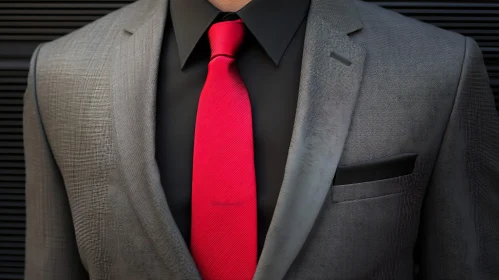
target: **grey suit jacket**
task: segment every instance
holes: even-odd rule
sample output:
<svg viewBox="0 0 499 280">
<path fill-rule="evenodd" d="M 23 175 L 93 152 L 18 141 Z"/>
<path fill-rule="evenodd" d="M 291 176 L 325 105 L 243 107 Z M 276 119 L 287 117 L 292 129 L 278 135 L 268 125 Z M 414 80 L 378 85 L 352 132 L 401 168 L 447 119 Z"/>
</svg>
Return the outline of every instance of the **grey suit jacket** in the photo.
<svg viewBox="0 0 499 280">
<path fill-rule="evenodd" d="M 312 0 L 307 27 L 295 124 L 280 195 L 253 280 L 302 279 L 499 279 L 499 121 L 481 52 L 474 40 L 357 0 Z M 161 185 L 155 158 L 155 102 L 158 62 L 168 0 L 139 0 L 64 37 L 39 47 L 33 56 L 25 100 L 24 122 L 27 182 L 26 280 L 130 279 L 200 279 L 196 266 L 169 210 Z M 389 174 L 400 158 L 410 163 L 408 172 Z M 334 181 L 336 170 L 351 170 L 350 183 Z M 353 180 L 367 165 L 367 174 L 387 173 L 385 177 Z"/>
</svg>

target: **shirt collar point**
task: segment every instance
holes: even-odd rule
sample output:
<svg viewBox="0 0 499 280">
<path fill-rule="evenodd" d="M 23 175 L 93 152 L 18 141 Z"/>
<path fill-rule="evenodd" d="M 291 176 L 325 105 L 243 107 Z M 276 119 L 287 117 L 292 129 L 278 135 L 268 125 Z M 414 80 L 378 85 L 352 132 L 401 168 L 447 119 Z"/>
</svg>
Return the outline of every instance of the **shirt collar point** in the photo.
<svg viewBox="0 0 499 280">
<path fill-rule="evenodd" d="M 187 59 L 180 59 L 180 68 L 182 71 L 185 70 L 186 66 Z"/>
<path fill-rule="evenodd" d="M 281 54 L 277 54 L 271 55 L 273 54 L 268 54 L 271 59 L 275 65 L 275 66 L 279 66 L 281 58 L 282 58 L 282 52 Z"/>
</svg>

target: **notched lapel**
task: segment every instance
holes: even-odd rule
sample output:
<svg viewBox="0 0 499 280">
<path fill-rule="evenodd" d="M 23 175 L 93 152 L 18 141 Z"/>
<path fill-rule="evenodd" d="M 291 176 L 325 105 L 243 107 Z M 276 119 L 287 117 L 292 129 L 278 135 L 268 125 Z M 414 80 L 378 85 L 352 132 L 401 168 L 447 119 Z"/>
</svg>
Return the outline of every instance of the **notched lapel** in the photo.
<svg viewBox="0 0 499 280">
<path fill-rule="evenodd" d="M 116 48 L 111 68 L 111 88 L 113 116 L 117 149 L 116 172 L 112 187 L 113 194 L 128 202 L 119 205 L 129 205 L 132 210 L 125 213 L 134 213 L 137 217 L 128 217 L 119 222 L 119 227 L 125 230 L 121 235 L 127 235 L 126 228 L 132 226 L 140 226 L 153 251 L 149 252 L 151 260 L 160 259 L 162 268 L 150 275 L 158 274 L 185 279 L 199 279 L 198 272 L 186 245 L 174 221 L 166 201 L 162 188 L 158 169 L 155 157 L 155 129 L 156 89 L 159 58 L 168 3 L 163 0 L 150 0 L 143 9 L 150 9 L 149 13 L 141 16 L 144 22 L 134 22 L 132 27 L 127 26 L 127 32 L 133 33 L 127 40 Z M 130 223 L 126 224 L 126 219 L 139 221 L 139 225 Z M 148 260 L 137 260 L 146 264 Z M 133 244 L 134 236 L 129 237 Z M 134 248 L 140 251 L 144 248 Z"/>
<path fill-rule="evenodd" d="M 354 43 L 345 30 L 352 31 L 358 21 L 351 21 L 347 24 L 338 26 L 337 22 L 325 19 L 321 15 L 330 12 L 329 16 L 335 16 L 331 11 L 317 11 L 322 5 L 315 0 L 315 7 L 313 2 L 309 13 L 303 57 L 298 101 L 294 127 L 282 186 L 273 217 L 254 278 L 256 280 L 270 280 L 283 279 L 305 242 L 321 209 L 330 187 L 345 143 L 359 91 L 366 54 L 364 48 Z M 331 0 L 338 5 L 344 4 L 343 0 Z"/>
</svg>

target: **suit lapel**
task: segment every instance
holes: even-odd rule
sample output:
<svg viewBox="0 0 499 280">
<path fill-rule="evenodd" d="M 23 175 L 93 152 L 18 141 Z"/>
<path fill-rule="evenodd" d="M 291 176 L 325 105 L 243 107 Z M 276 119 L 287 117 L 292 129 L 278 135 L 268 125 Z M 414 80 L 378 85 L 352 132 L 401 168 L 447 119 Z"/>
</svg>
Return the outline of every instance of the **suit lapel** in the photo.
<svg viewBox="0 0 499 280">
<path fill-rule="evenodd" d="M 111 93 L 113 100 L 113 111 L 118 154 L 117 162 L 123 184 L 119 188 L 125 192 L 142 227 L 156 250 L 152 253 L 156 254 L 168 271 L 177 271 L 177 276 L 183 279 L 199 279 L 199 275 L 188 249 L 174 221 L 167 204 L 161 184 L 157 164 L 155 158 L 155 130 L 156 88 L 158 67 L 165 20 L 168 4 L 166 0 L 143 0 L 136 9 L 136 13 L 129 23 L 126 28 L 129 38 L 116 48 L 111 68 Z"/>
<path fill-rule="evenodd" d="M 365 54 L 365 49 L 354 43 L 348 34 L 361 28 L 361 24 L 355 13 L 354 0 L 313 0 L 309 11 L 303 57 L 298 101 L 294 127 L 282 186 L 273 217 L 254 278 L 256 280 L 274 280 L 283 278 L 304 244 L 320 211 L 333 179 L 346 139 L 357 98 L 362 76 Z"/>
</svg>

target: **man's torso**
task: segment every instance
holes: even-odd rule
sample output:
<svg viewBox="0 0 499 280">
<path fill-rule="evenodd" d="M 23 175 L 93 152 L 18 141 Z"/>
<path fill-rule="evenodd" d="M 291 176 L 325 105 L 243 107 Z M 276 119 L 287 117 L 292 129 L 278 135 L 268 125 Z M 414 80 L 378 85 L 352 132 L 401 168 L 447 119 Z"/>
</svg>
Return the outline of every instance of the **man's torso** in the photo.
<svg viewBox="0 0 499 280">
<path fill-rule="evenodd" d="M 417 237 L 421 205 L 456 92 L 464 51 L 464 37 L 402 16 L 367 3 L 354 1 L 363 25 L 363 29 L 350 35 L 348 40 L 336 31 L 321 29 L 330 26 L 312 12 L 308 15 L 315 24 L 307 27 L 300 91 L 320 92 L 321 99 L 298 99 L 297 121 L 314 125 L 306 128 L 296 124 L 290 146 L 300 153 L 313 156 L 303 158 L 304 174 L 288 174 L 296 165 L 286 165 L 284 184 L 291 184 L 287 180 L 306 182 L 300 188 L 314 188 L 316 183 L 327 193 L 322 204 L 309 206 L 321 208 L 315 221 L 309 221 L 309 216 L 293 212 L 296 224 L 313 224 L 305 241 L 286 273 L 286 279 L 411 279 L 413 272 L 413 251 Z M 166 204 L 154 158 L 154 123 L 147 122 L 153 118 L 156 99 L 152 93 L 139 96 L 128 94 L 132 92 L 155 92 L 150 88 L 139 89 L 134 87 L 146 83 L 153 88 L 157 82 L 152 73 L 154 66 L 140 67 L 158 58 L 159 47 L 135 40 L 122 29 L 129 22 L 146 16 L 161 23 L 160 12 L 153 13 L 154 1 L 141 0 L 67 36 L 43 46 L 39 54 L 37 70 L 37 91 L 41 115 L 49 143 L 64 181 L 69 199 L 80 256 L 92 279 L 189 279 L 196 275 L 182 239 L 169 237 L 180 236 Z M 417 154 L 413 173 L 386 179 L 342 185 L 326 184 L 327 180 L 304 180 L 334 173 L 335 166 L 327 167 L 328 159 L 311 153 L 320 146 L 326 151 L 337 127 L 348 128 L 338 166 L 354 165 L 409 154 Z M 158 43 L 163 28 L 146 24 L 136 29 L 133 33 Z M 288 238 L 266 244 L 268 252 L 277 251 L 298 238 L 290 231 Z M 358 96 L 345 105 L 354 107 L 349 118 L 347 113 L 336 115 L 332 108 L 341 108 L 343 100 L 350 100 L 352 92 Z M 289 208 L 281 204 L 275 215 L 286 216 L 281 211 Z M 320 86 L 326 84 L 334 85 L 325 92 Z M 321 40 L 309 34 L 322 34 Z M 128 93 L 117 90 L 128 86 Z M 351 124 L 344 127 L 341 119 Z M 309 105 L 307 112 L 299 109 Z M 142 200 L 140 206 L 132 201 Z M 283 258 L 293 254 L 286 251 Z"/>
</svg>

